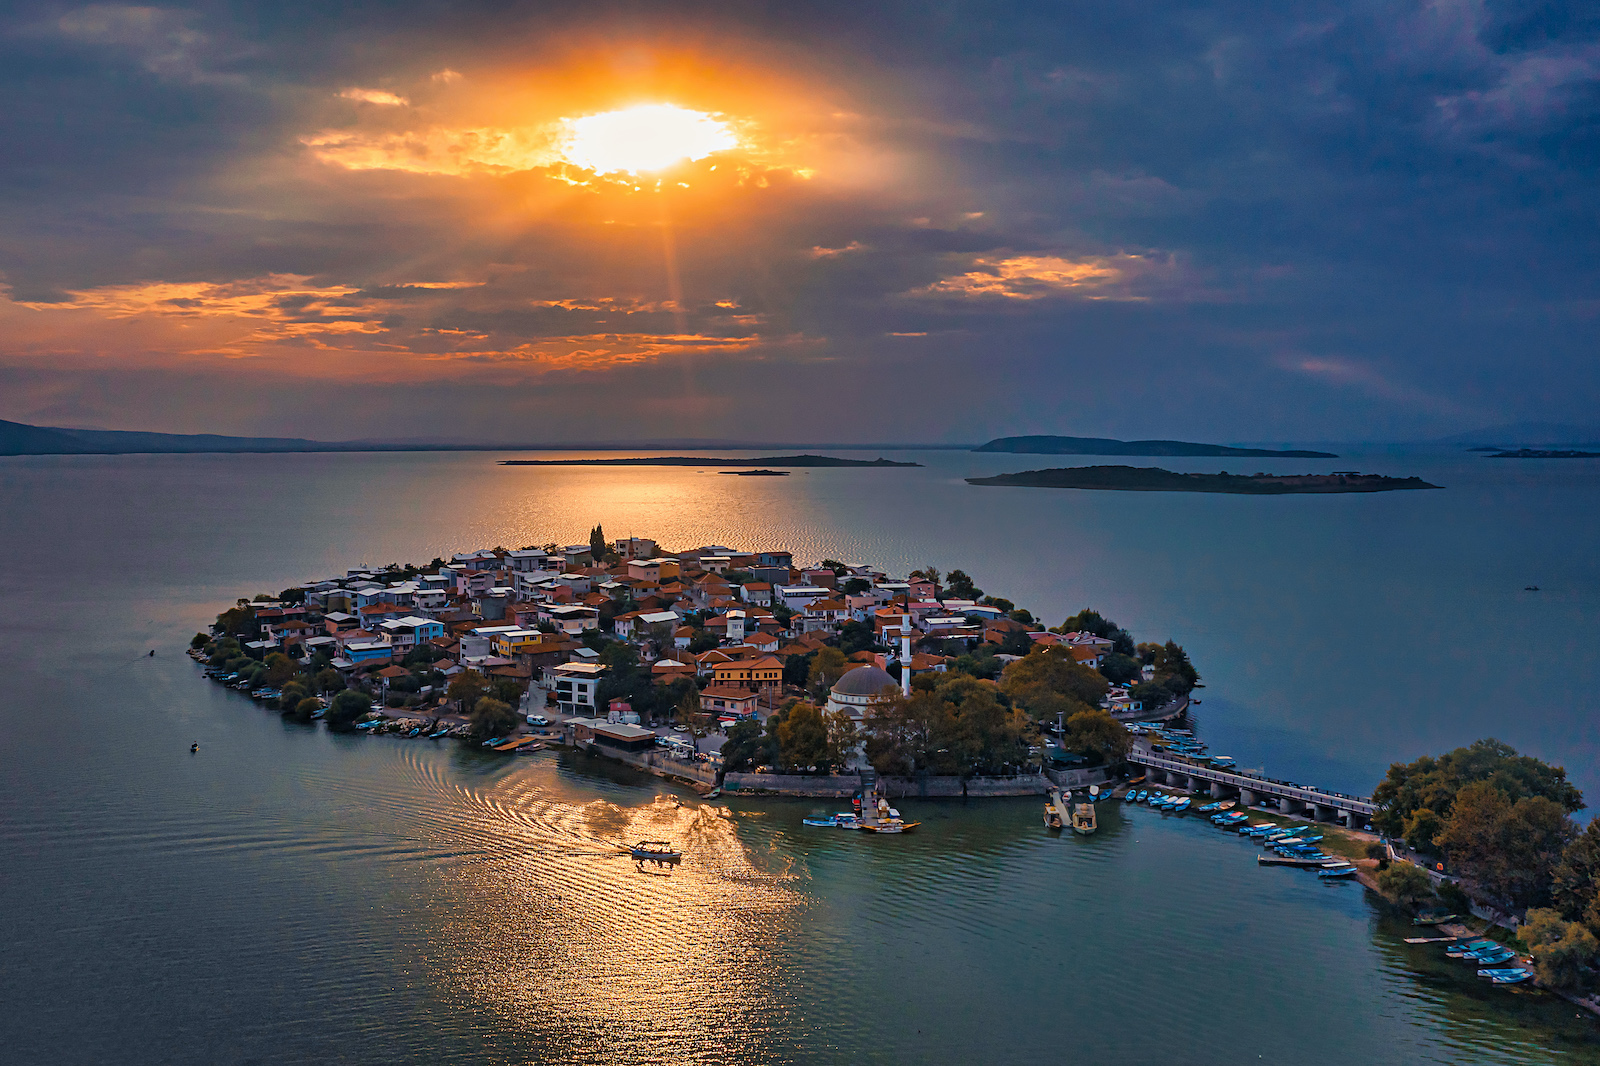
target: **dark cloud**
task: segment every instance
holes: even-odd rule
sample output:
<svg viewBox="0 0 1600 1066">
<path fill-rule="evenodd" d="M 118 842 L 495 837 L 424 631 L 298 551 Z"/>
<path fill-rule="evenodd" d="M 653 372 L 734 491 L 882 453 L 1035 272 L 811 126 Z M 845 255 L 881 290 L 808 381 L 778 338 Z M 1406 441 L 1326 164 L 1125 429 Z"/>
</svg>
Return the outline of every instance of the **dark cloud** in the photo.
<svg viewBox="0 0 1600 1066">
<path fill-rule="evenodd" d="M 957 439 L 1028 430 L 1205 435 L 1228 439 L 1423 435 L 1524 418 L 1584 420 L 1596 394 L 1596 177 L 1600 160 L 1600 15 L 1574 4 L 1441 1 L 1426 3 L 1078 5 L 1034 4 L 556 4 L 61 6 L 17 16 L 1 34 L 0 272 L 13 301 L 0 309 L 0 370 L 10 383 L 0 418 L 353 437 L 409 419 L 419 434 L 459 435 L 504 414 L 572 438 L 603 412 L 609 436 L 729 435 Z M 820 159 L 812 179 L 770 159 L 744 172 L 698 170 L 688 193 L 575 189 L 535 165 L 541 134 L 496 98 L 536 99 L 526 80 L 586 56 L 585 78 L 638 86 L 689 85 L 661 56 L 718 77 L 795 159 Z M 853 398 L 784 425 L 783 396 Z M 908 373 L 919 384 L 915 409 L 853 399 L 903 389 Z"/>
</svg>

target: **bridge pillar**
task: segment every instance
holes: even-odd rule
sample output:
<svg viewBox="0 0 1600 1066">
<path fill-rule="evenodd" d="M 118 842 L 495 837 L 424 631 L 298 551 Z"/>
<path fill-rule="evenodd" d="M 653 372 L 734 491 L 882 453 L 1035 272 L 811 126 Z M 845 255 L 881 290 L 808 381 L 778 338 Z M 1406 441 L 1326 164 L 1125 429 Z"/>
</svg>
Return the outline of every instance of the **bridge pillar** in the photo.
<svg viewBox="0 0 1600 1066">
<path fill-rule="evenodd" d="M 1240 805 L 1247 808 L 1254 806 L 1257 800 L 1256 794 L 1252 790 L 1240 788 Z"/>
<path fill-rule="evenodd" d="M 1334 808 L 1324 805 L 1319 804 L 1314 807 L 1313 815 L 1315 820 L 1321 822 L 1329 822 L 1336 821 L 1337 817 L 1337 813 Z"/>
<path fill-rule="evenodd" d="M 1224 794 L 1224 787 L 1220 782 L 1212 781 L 1209 786 L 1209 794 L 1214 799 L 1221 798 Z"/>
<path fill-rule="evenodd" d="M 1345 826 L 1352 829 L 1356 828 L 1360 823 L 1357 815 L 1353 812 L 1346 810 L 1337 810 L 1335 820 L 1337 821 L 1342 819 Z"/>
<path fill-rule="evenodd" d="M 1287 816 L 1291 816 L 1295 814 L 1297 805 L 1296 801 L 1287 797 L 1281 797 L 1279 803 L 1279 809 Z"/>
</svg>

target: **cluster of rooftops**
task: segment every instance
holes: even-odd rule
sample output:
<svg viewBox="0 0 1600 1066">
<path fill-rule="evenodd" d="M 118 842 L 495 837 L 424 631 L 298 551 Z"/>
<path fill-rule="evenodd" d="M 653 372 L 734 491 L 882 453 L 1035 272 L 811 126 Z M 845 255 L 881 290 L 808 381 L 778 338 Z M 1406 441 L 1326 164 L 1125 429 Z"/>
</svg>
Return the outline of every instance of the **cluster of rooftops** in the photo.
<svg viewBox="0 0 1600 1066">
<path fill-rule="evenodd" d="M 749 717 L 779 699 L 785 661 L 829 644 L 846 624 L 871 625 L 875 641 L 893 647 L 905 636 L 1001 644 L 1014 633 L 1067 647 L 1076 660 L 1096 667 L 1112 642 L 1086 633 L 1049 634 L 1012 620 L 997 606 L 942 596 L 939 583 L 922 577 L 896 578 L 870 566 L 796 568 L 790 551 L 744 551 L 716 544 L 670 554 L 651 539 L 631 537 L 613 541 L 598 560 L 588 544 L 514 550 L 498 548 L 461 553 L 422 567 L 358 568 L 296 587 L 302 601 L 252 605 L 261 635 L 253 649 L 292 648 L 291 655 L 324 653 L 341 672 L 403 672 L 397 664 L 424 644 L 447 677 L 468 669 L 529 682 L 539 679 L 567 713 L 594 713 L 593 694 L 604 668 L 582 637 L 594 629 L 638 646 L 640 660 L 659 681 L 691 676 L 700 682 L 704 709 L 726 717 Z M 851 659 L 874 672 L 840 681 L 845 690 L 879 683 L 896 653 L 858 652 Z M 910 673 L 945 670 L 947 657 L 918 653 L 911 656 Z M 841 699 L 841 706 L 858 706 L 861 700 Z"/>
</svg>

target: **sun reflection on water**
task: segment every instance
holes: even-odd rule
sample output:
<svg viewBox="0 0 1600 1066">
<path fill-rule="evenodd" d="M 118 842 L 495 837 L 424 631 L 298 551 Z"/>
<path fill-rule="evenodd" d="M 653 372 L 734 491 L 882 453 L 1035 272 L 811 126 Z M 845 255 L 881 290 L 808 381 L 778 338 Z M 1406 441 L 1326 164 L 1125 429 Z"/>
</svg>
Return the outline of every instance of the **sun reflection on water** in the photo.
<svg viewBox="0 0 1600 1066">
<path fill-rule="evenodd" d="M 450 870 L 450 894 L 460 901 L 452 922 L 441 924 L 438 947 L 450 999 L 465 999 L 500 1018 L 507 1031 L 563 1057 L 584 1061 L 636 1061 L 640 1047 L 656 1047 L 664 1058 L 720 1058 L 729 1032 L 765 1033 L 784 967 L 768 948 L 784 940 L 808 904 L 789 860 L 769 860 L 740 841 L 735 815 L 720 807 L 662 794 L 637 806 L 574 795 L 544 773 L 529 775 L 520 768 L 477 792 L 465 793 L 448 830 L 463 840 L 497 840 L 505 847 Z M 667 872 L 640 871 L 619 846 L 643 839 L 671 840 L 686 852 L 683 863 Z"/>
</svg>

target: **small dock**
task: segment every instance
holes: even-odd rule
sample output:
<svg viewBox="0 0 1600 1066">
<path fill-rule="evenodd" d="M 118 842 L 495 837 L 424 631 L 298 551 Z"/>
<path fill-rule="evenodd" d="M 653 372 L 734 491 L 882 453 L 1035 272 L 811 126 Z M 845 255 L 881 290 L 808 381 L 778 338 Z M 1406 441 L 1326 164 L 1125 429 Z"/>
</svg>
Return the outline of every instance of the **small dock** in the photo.
<svg viewBox="0 0 1600 1066">
<path fill-rule="evenodd" d="M 1280 866 L 1298 868 L 1322 868 L 1332 865 L 1351 865 L 1345 861 L 1333 856 L 1314 858 L 1297 858 L 1274 855 L 1258 855 L 1257 859 L 1258 865 L 1269 866 Z"/>
<path fill-rule="evenodd" d="M 1070 826 L 1072 822 L 1067 795 L 1058 787 L 1052 786 L 1047 792 L 1049 803 L 1059 816 L 1063 826 Z"/>
</svg>

